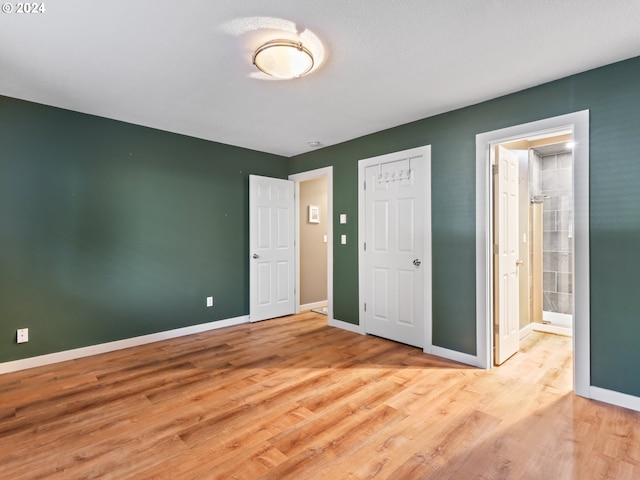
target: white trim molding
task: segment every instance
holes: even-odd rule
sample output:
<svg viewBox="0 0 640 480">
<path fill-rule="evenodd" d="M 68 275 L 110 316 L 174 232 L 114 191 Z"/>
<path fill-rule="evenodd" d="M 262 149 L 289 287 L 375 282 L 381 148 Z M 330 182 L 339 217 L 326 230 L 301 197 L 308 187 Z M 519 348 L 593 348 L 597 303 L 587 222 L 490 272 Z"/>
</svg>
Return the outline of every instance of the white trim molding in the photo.
<svg viewBox="0 0 640 480">
<path fill-rule="evenodd" d="M 592 399 L 615 405 L 637 411 L 640 411 L 640 397 L 635 396 L 594 386 L 590 386 L 590 393 L 589 397 Z"/>
<path fill-rule="evenodd" d="M 532 324 L 534 332 L 535 331 L 571 337 L 573 336 L 573 332 L 571 328 L 549 324 L 534 322 Z"/>
<path fill-rule="evenodd" d="M 143 345 L 169 339 L 176 338 L 232 326 L 249 323 L 249 315 L 237 317 L 160 332 L 126 339 L 69 350 L 18 360 L 0 363 L 0 374 L 8 373 L 62 362 Z"/>
<path fill-rule="evenodd" d="M 522 339 L 525 337 L 534 330 L 532 322 L 521 329 L 520 332 L 519 338 Z"/>
<path fill-rule="evenodd" d="M 315 302 L 302 305 L 301 304 L 298 310 L 303 311 L 322 308 L 327 306 L 327 301 L 325 300 L 326 301 Z"/>
<path fill-rule="evenodd" d="M 363 325 L 357 325 L 339 320 L 330 318 L 327 324 L 332 327 L 338 328 L 354 333 L 365 335 L 365 331 Z"/>
<path fill-rule="evenodd" d="M 478 357 L 453 350 L 441 347 L 436 346 L 432 346 L 430 352 L 425 352 L 427 353 L 454 361 L 471 366 L 476 367 L 481 367 L 478 361 Z"/>
<path fill-rule="evenodd" d="M 573 315 L 554 312 L 548 311 L 543 311 L 543 316 L 542 318 L 543 322 L 550 322 L 551 324 L 571 329 L 573 325 Z"/>
</svg>

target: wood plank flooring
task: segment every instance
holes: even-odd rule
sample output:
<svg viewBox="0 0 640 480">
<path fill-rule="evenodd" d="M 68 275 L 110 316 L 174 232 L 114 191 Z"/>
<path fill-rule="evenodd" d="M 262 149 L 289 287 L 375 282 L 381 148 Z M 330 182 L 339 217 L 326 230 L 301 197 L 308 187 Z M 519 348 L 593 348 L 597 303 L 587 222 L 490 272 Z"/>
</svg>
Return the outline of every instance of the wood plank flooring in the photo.
<svg viewBox="0 0 640 480">
<path fill-rule="evenodd" d="M 308 312 L 301 315 L 228 328 L 0 376 L 0 477 L 10 479 L 390 479 L 640 479 L 640 413 L 574 396 L 571 391 L 571 338 L 533 332 L 523 340 L 521 352 L 497 369 L 483 371 L 423 354 L 420 350 L 370 336 L 362 336 L 326 326 L 326 317 Z"/>
</svg>

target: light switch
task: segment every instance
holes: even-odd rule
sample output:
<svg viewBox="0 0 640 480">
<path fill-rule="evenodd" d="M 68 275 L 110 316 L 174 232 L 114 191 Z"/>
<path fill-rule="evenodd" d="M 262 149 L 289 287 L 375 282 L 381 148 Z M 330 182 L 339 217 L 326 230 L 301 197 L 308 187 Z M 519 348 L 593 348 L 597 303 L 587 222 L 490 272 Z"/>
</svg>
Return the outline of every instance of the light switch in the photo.
<svg viewBox="0 0 640 480">
<path fill-rule="evenodd" d="M 347 215 L 345 214 L 340 214 L 340 224 L 346 224 L 347 222 Z"/>
<path fill-rule="evenodd" d="M 343 234 L 342 236 L 341 234 L 341 244 L 347 244 L 347 235 Z"/>
<path fill-rule="evenodd" d="M 328 242 L 328 236 L 325 234 L 323 237 L 323 242 L 326 243 Z"/>
</svg>

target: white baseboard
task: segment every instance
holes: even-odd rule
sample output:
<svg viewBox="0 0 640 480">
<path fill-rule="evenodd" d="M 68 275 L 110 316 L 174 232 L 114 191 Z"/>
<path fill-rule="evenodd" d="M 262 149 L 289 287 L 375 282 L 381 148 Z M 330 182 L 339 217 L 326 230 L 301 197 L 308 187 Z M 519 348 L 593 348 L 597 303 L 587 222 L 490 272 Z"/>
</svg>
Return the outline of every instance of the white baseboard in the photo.
<svg viewBox="0 0 640 480">
<path fill-rule="evenodd" d="M 551 333 L 559 335 L 567 336 L 571 337 L 573 336 L 573 332 L 571 328 L 564 327 L 555 325 L 534 322 L 530 325 L 533 325 L 532 330 L 547 333 Z"/>
<path fill-rule="evenodd" d="M 131 338 L 80 348 L 47 354 L 29 358 L 0 363 L 0 374 L 12 372 L 40 366 L 52 364 L 132 347 L 169 339 L 241 324 L 249 322 L 249 315 L 180 328 Z"/>
<path fill-rule="evenodd" d="M 550 322 L 555 325 L 570 328 L 572 328 L 573 324 L 573 315 L 547 311 L 543 311 L 543 321 Z"/>
<path fill-rule="evenodd" d="M 316 309 L 322 308 L 327 306 L 327 300 L 317 302 L 300 305 L 300 310 L 302 311 Z"/>
<path fill-rule="evenodd" d="M 349 331 L 355 333 L 365 335 L 364 329 L 360 326 L 362 325 L 357 325 L 342 321 L 335 319 L 328 319 L 328 325 L 334 327 Z"/>
<path fill-rule="evenodd" d="M 525 337 L 534 330 L 533 323 L 531 323 L 529 324 L 520 330 L 520 337 L 518 338 L 522 339 Z"/>
<path fill-rule="evenodd" d="M 475 356 L 433 345 L 431 348 L 430 354 L 441 357 L 461 363 L 472 366 L 477 367 L 481 367 L 477 356 Z"/>
<path fill-rule="evenodd" d="M 591 399 L 600 401 L 637 411 L 640 411 L 640 397 L 633 396 L 631 395 L 605 389 L 599 387 L 591 386 L 589 392 Z"/>
</svg>

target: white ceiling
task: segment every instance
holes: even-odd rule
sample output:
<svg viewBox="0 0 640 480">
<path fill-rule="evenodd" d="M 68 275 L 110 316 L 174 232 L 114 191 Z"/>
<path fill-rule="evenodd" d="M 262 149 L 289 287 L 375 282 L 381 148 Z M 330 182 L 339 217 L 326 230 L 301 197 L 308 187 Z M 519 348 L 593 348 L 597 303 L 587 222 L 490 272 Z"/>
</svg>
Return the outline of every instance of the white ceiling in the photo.
<svg viewBox="0 0 640 480">
<path fill-rule="evenodd" d="M 44 0 L 46 12 L 35 14 L 0 13 L 0 94 L 252 149 L 289 156 L 311 150 L 307 142 L 317 140 L 326 146 L 482 101 L 610 63 L 640 55 L 640 0 L 194 0 L 181 2 L 162 0 Z M 303 39 L 315 34 L 321 41 L 326 55 L 321 66 L 311 75 L 293 81 L 273 81 L 258 77 L 251 61 L 253 50 L 270 36 L 290 36 L 292 32 L 276 33 L 275 27 L 304 32 Z"/>
</svg>

